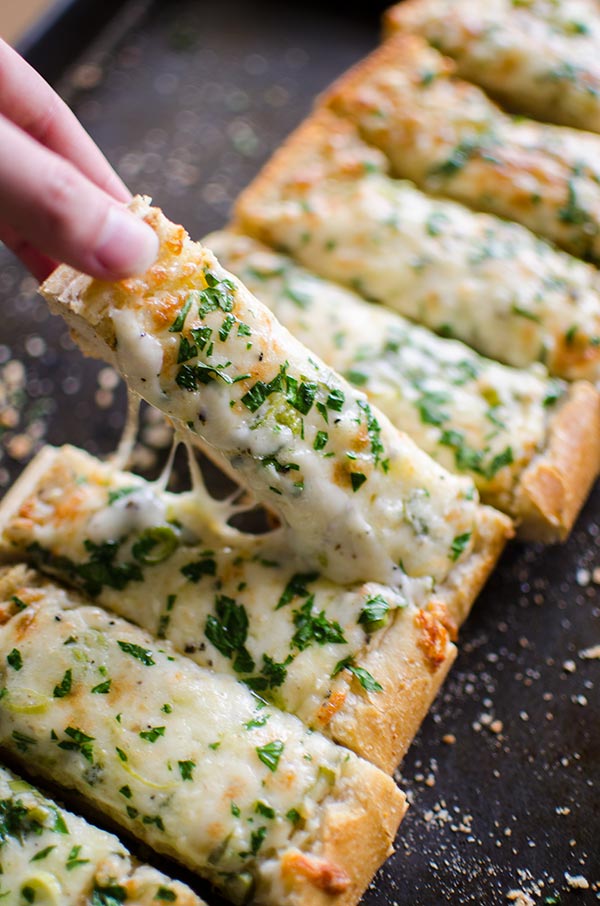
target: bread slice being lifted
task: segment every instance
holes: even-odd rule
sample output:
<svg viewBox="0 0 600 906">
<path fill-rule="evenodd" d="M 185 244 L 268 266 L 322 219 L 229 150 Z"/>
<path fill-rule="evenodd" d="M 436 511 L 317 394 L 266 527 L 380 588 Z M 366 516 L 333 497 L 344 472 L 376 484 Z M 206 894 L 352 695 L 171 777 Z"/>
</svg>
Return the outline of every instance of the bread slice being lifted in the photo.
<svg viewBox="0 0 600 906">
<path fill-rule="evenodd" d="M 505 516 L 479 504 L 472 480 L 449 474 L 370 406 L 366 398 L 291 336 L 265 307 L 199 243 L 192 242 L 183 228 L 170 223 L 147 199 L 136 199 L 132 209 L 156 230 L 160 239 L 159 259 L 146 275 L 112 285 L 99 282 L 60 266 L 40 289 L 54 311 L 64 315 L 83 350 L 114 364 L 134 391 L 169 416 L 183 436 L 207 449 L 279 516 L 290 545 L 306 566 L 337 582 L 374 581 L 393 586 L 404 575 L 414 578 L 428 576 L 436 585 L 451 581 L 456 568 L 471 561 L 481 579 L 491 570 L 512 528 Z"/>
</svg>

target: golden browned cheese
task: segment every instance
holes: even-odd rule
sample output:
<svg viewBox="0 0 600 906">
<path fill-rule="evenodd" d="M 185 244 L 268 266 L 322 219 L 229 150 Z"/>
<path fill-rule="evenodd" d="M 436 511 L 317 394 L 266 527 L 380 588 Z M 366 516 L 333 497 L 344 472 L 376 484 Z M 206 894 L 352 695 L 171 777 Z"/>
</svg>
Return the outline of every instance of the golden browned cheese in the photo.
<svg viewBox="0 0 600 906">
<path fill-rule="evenodd" d="M 600 60 L 597 53 L 600 40 L 600 10 L 596 0 L 453 0 L 406 0 L 388 10 L 385 23 L 388 33 L 403 30 L 422 35 L 436 48 L 454 59 L 460 76 L 481 86 L 516 113 L 523 113 L 545 121 L 600 133 Z"/>
<path fill-rule="evenodd" d="M 433 49 L 420 36 L 398 34 L 340 79 L 328 95 L 328 103 L 338 112 L 356 122 L 365 138 L 385 151 L 397 176 L 411 179 L 425 191 L 457 200 L 474 208 L 518 222 L 576 256 L 600 263 L 600 137 L 565 127 L 544 125 L 531 120 L 516 120 L 503 113 L 480 89 L 456 77 L 453 63 Z"/>
<path fill-rule="evenodd" d="M 389 162 L 382 152 L 362 141 L 353 123 L 321 108 L 296 130 L 240 197 L 236 207 L 237 228 L 289 254 L 321 276 L 334 280 L 441 334 L 458 338 L 487 356 L 521 368 L 539 360 L 559 377 L 597 380 L 600 373 L 600 297 L 597 269 L 552 247 L 519 224 L 473 211 L 452 201 L 431 198 L 407 182 L 389 178 Z"/>
</svg>

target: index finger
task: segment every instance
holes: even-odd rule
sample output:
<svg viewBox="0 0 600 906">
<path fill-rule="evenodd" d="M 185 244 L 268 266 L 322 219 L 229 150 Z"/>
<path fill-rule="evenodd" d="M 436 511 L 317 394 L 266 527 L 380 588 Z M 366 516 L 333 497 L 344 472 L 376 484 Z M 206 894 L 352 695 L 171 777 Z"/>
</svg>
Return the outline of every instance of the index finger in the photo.
<svg viewBox="0 0 600 906">
<path fill-rule="evenodd" d="M 119 201 L 128 202 L 132 195 L 69 108 L 42 77 L 4 41 L 0 38 L 0 113 L 46 147 L 69 160 L 80 171 L 99 187 Z"/>
</svg>

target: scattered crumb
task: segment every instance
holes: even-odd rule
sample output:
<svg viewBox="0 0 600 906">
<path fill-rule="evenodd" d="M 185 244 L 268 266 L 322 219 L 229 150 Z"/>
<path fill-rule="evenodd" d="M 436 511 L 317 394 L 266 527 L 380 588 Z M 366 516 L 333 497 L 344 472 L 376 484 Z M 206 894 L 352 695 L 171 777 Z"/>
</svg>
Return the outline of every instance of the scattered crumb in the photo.
<svg viewBox="0 0 600 906">
<path fill-rule="evenodd" d="M 583 650 L 579 652 L 579 657 L 583 659 L 600 659 L 600 644 L 591 647 Z"/>
<path fill-rule="evenodd" d="M 509 891 L 506 896 L 507 900 L 514 902 L 518 906 L 535 906 L 535 902 L 527 893 L 522 890 L 513 889 Z"/>
<path fill-rule="evenodd" d="M 564 670 L 569 673 L 574 673 L 576 670 L 576 665 L 574 661 L 570 659 L 566 660 L 563 664 L 563 670 Z"/>
<path fill-rule="evenodd" d="M 589 586 L 592 576 L 589 570 L 584 568 L 579 568 L 576 573 L 576 581 L 579 586 L 584 587 Z"/>
<path fill-rule="evenodd" d="M 578 889 L 585 890 L 589 889 L 590 885 L 587 879 L 582 875 L 571 876 L 568 871 L 563 874 L 569 887 L 573 889 Z"/>
<path fill-rule="evenodd" d="M 447 745 L 454 745 L 456 742 L 456 737 L 454 734 L 448 733 L 449 734 L 445 734 L 442 738 L 442 742 L 446 744 Z"/>
</svg>

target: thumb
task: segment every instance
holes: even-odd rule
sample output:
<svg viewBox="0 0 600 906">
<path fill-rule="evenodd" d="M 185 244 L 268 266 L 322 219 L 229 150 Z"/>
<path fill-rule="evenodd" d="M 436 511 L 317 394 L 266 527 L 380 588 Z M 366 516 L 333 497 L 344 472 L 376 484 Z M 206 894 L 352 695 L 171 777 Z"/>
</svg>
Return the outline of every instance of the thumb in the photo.
<svg viewBox="0 0 600 906">
<path fill-rule="evenodd" d="M 158 238 L 152 229 L 81 174 L 71 163 L 40 145 L 4 118 L 0 117 L 0 208 L 4 223 L 35 249 L 54 260 L 66 263 L 92 276 L 107 280 L 118 280 L 144 272 L 153 264 L 158 252 Z"/>
</svg>

